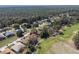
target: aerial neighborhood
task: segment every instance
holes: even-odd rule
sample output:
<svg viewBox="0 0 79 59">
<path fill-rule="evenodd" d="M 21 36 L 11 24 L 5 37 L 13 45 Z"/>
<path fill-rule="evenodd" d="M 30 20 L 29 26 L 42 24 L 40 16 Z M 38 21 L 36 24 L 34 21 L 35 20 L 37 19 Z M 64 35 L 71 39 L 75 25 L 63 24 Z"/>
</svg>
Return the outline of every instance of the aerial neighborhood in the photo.
<svg viewBox="0 0 79 59">
<path fill-rule="evenodd" d="M 0 54 L 34 54 L 51 53 L 79 53 L 79 35 L 78 37 L 79 33 L 79 16 L 78 18 L 79 14 L 79 10 L 74 7 L 73 8 L 73 9 L 69 7 L 70 8 L 61 7 L 63 6 L 58 7 L 58 9 L 52 6 L 51 7 L 43 6 L 44 7 L 40 6 L 33 7 L 29 6 L 31 7 L 14 7 L 0 8 Z M 71 46 L 72 48 L 69 47 Z M 32 8 L 34 9 L 31 9 Z"/>
</svg>

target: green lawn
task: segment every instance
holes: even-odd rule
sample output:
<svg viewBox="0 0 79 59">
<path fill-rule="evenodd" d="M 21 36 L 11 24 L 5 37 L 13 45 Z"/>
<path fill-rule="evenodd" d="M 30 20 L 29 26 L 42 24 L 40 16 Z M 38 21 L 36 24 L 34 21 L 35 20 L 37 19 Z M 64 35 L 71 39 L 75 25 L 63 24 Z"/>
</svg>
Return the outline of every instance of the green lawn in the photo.
<svg viewBox="0 0 79 59">
<path fill-rule="evenodd" d="M 41 49 L 37 49 L 37 52 L 35 53 L 42 54 L 49 50 L 50 47 L 55 43 L 60 41 L 61 40 L 65 41 L 69 39 L 67 38 L 70 38 L 73 34 L 74 31 L 78 31 L 79 29 L 79 24 L 75 24 L 70 27 L 65 27 L 64 30 L 65 28 L 64 35 L 59 35 L 55 37 L 51 37 L 46 40 L 41 39 L 43 40 L 40 45 L 41 47 Z"/>
<path fill-rule="evenodd" d="M 17 38 L 16 34 L 15 36 L 7 38 L 4 40 L 0 41 L 0 47 L 2 47 L 16 40 Z"/>
</svg>

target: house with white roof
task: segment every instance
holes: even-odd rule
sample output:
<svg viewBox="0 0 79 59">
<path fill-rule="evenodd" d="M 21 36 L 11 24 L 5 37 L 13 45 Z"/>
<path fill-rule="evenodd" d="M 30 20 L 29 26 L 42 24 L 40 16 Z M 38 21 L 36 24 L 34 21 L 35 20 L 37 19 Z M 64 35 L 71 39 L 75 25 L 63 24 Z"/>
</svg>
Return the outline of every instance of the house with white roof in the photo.
<svg viewBox="0 0 79 59">
<path fill-rule="evenodd" d="M 22 51 L 25 46 L 25 45 L 19 42 L 17 44 L 11 47 L 12 50 L 17 53 L 21 53 L 19 52 Z"/>
</svg>

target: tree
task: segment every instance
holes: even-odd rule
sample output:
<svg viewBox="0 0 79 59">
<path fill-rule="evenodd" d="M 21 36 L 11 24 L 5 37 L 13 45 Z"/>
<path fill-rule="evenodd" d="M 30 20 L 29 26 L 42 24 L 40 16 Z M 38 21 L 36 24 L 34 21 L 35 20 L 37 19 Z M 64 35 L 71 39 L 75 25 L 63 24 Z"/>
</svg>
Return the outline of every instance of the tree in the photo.
<svg viewBox="0 0 79 59">
<path fill-rule="evenodd" d="M 31 24 L 28 23 L 26 26 L 27 28 L 31 28 Z"/>
<path fill-rule="evenodd" d="M 44 27 L 41 33 L 41 38 L 43 38 L 47 39 L 49 37 L 48 28 L 49 27 L 45 26 Z"/>
<path fill-rule="evenodd" d="M 14 28 L 16 29 L 14 30 L 19 29 L 19 24 L 13 24 L 13 28 Z"/>
<path fill-rule="evenodd" d="M 36 47 L 34 46 L 36 46 L 38 42 L 38 38 L 35 32 L 38 32 L 34 30 L 33 31 L 30 35 L 29 38 L 29 42 L 28 47 L 31 52 L 32 52 L 36 51 Z"/>
<path fill-rule="evenodd" d="M 53 32 L 53 28 L 51 27 L 49 27 L 48 32 L 49 36 L 52 36 Z"/>
<path fill-rule="evenodd" d="M 79 48 L 79 30 L 78 33 L 74 36 L 73 40 L 75 45 L 78 50 Z"/>
</svg>

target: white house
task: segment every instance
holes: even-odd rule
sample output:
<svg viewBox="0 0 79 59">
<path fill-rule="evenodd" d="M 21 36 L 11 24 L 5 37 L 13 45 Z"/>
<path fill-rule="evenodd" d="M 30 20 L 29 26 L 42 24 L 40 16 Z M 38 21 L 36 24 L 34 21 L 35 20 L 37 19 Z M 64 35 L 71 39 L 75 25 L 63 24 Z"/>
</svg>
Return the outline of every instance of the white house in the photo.
<svg viewBox="0 0 79 59">
<path fill-rule="evenodd" d="M 23 47 L 24 49 L 25 45 L 19 42 L 17 44 L 11 47 L 11 49 L 18 53 L 22 50 Z"/>
</svg>

